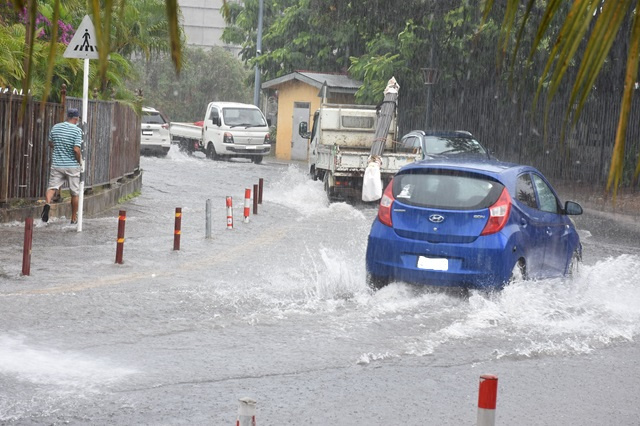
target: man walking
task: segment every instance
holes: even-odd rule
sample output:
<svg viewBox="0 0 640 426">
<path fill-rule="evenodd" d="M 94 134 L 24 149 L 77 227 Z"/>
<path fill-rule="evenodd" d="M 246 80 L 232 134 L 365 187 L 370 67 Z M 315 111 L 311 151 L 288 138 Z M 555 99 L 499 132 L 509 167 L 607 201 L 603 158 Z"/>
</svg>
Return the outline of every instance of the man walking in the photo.
<svg viewBox="0 0 640 426">
<path fill-rule="evenodd" d="M 77 218 L 79 198 L 81 165 L 82 159 L 81 153 L 82 135 L 82 130 L 77 126 L 79 119 L 79 111 L 75 108 L 69 108 L 67 112 L 67 121 L 55 124 L 50 131 L 49 140 L 49 144 L 53 151 L 51 168 L 48 187 L 46 194 L 46 202 L 42 214 L 42 221 L 47 222 L 49 218 L 50 204 L 52 198 L 57 190 L 67 181 L 71 195 L 71 205 L 72 209 L 71 224 L 77 223 Z"/>
</svg>

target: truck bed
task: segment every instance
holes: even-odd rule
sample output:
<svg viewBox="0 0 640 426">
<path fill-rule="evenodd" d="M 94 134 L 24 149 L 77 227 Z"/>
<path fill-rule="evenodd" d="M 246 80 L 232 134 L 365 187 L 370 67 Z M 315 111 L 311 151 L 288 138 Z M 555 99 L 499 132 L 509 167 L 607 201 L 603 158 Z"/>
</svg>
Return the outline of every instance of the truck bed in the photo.
<svg viewBox="0 0 640 426">
<path fill-rule="evenodd" d="M 316 167 L 330 170 L 335 176 L 346 175 L 363 175 L 369 161 L 370 151 L 365 149 L 343 149 L 336 147 L 323 146 L 319 150 L 319 160 Z M 389 150 L 384 152 L 381 158 L 382 164 L 380 169 L 382 174 L 394 174 L 403 166 L 414 162 L 420 159 L 419 154 L 393 152 Z"/>
<path fill-rule="evenodd" d="M 199 126 L 193 123 L 171 122 L 170 127 L 170 132 L 172 141 L 182 139 L 191 139 L 200 140 L 202 137 L 202 126 Z"/>
</svg>

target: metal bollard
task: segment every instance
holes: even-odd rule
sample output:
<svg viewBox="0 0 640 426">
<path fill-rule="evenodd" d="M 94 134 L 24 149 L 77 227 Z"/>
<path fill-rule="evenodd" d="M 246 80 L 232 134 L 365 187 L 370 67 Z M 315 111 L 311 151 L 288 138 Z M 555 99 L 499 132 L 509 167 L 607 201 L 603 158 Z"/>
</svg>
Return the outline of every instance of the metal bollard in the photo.
<svg viewBox="0 0 640 426">
<path fill-rule="evenodd" d="M 127 211 L 121 210 L 119 211 L 118 234 L 117 239 L 116 258 L 115 263 L 119 264 L 123 264 L 123 250 L 125 230 L 126 212 Z"/>
<path fill-rule="evenodd" d="M 255 184 L 253 186 L 254 195 L 253 200 L 253 214 L 256 215 L 258 214 L 258 200 L 257 196 L 258 190 L 258 186 L 259 185 Z"/>
<path fill-rule="evenodd" d="M 212 204 L 211 199 L 207 199 L 206 202 L 206 239 L 210 239 L 212 234 L 211 225 L 211 216 Z"/>
<path fill-rule="evenodd" d="M 477 423 L 478 426 L 495 426 L 495 411 L 496 405 L 498 380 L 497 376 L 491 375 L 480 375 Z"/>
<path fill-rule="evenodd" d="M 255 410 L 256 401 L 247 397 L 239 399 L 238 416 L 236 426 L 256 426 Z"/>
<path fill-rule="evenodd" d="M 182 218 L 181 207 L 180 209 L 179 207 L 175 209 L 175 215 L 174 238 L 174 242 L 173 251 L 180 250 L 181 223 L 181 216 Z"/>
<path fill-rule="evenodd" d="M 32 246 L 33 224 L 33 218 L 28 216 L 25 220 L 25 229 L 23 251 L 22 275 L 29 276 L 30 274 L 30 266 Z"/>
<path fill-rule="evenodd" d="M 244 206 L 244 223 L 249 223 L 250 207 L 251 189 L 246 187 L 245 191 Z"/>
<path fill-rule="evenodd" d="M 262 204 L 263 192 L 263 184 L 264 180 L 263 178 L 259 178 L 259 190 L 258 203 L 261 204 Z"/>
<path fill-rule="evenodd" d="M 228 196 L 226 198 L 227 218 L 227 230 L 232 230 L 233 228 L 233 212 L 232 201 L 232 197 Z"/>
</svg>

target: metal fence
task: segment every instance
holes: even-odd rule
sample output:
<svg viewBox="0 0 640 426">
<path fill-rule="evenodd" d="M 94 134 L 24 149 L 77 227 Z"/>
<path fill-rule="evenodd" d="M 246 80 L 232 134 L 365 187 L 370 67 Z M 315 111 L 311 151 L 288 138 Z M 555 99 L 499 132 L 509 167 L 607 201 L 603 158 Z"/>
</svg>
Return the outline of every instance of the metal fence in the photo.
<svg viewBox="0 0 640 426">
<path fill-rule="evenodd" d="M 532 111 L 533 93 L 516 96 L 496 86 L 472 87 L 434 87 L 430 120 L 433 129 L 466 130 L 472 133 L 500 159 L 532 165 L 538 168 L 550 178 L 598 186 L 594 191 L 602 189 L 607 180 L 620 108 L 620 92 L 602 92 L 594 96 L 586 103 L 575 128 L 569 127 L 563 143 L 561 136 L 566 106 L 565 97 L 559 95 L 551 106 L 547 122 L 543 120 L 544 98 L 539 102 L 540 106 L 536 111 Z M 640 96 L 636 95 L 633 102 L 626 136 L 625 155 L 625 170 L 622 187 L 630 187 L 640 151 Z M 417 129 L 424 129 L 426 107 L 415 107 L 415 103 L 408 114 L 400 114 L 399 123 L 401 134 Z"/>
<path fill-rule="evenodd" d="M 48 143 L 49 131 L 54 124 L 64 120 L 66 108 L 77 107 L 82 113 L 82 99 L 63 97 L 63 103 L 44 103 L 30 98 L 23 104 L 24 97 L 9 90 L 0 88 L 0 205 L 7 204 L 15 200 L 32 200 L 44 197 L 47 188 L 51 156 L 51 150 Z M 84 147 L 85 167 L 85 189 L 113 183 L 139 170 L 140 150 L 140 119 L 131 107 L 114 101 L 91 100 L 88 105 L 87 142 Z M 25 107 L 24 114 L 20 112 Z"/>
</svg>

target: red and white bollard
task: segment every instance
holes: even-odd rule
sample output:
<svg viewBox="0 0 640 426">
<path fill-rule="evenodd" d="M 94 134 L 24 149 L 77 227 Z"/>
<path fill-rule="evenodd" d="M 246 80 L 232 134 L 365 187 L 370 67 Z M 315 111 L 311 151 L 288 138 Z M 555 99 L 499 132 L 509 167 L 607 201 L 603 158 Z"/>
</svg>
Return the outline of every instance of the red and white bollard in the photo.
<svg viewBox="0 0 640 426">
<path fill-rule="evenodd" d="M 226 198 L 227 218 L 227 229 L 232 231 L 233 227 L 233 212 L 232 201 L 232 197 L 228 196 Z"/>
<path fill-rule="evenodd" d="M 249 223 L 250 207 L 251 191 L 250 187 L 245 189 L 244 208 L 244 223 Z"/>
<path fill-rule="evenodd" d="M 497 376 L 491 375 L 482 375 L 480 376 L 478 406 L 477 423 L 478 426 L 495 426 L 495 413 L 497 394 L 498 379 Z"/>
<path fill-rule="evenodd" d="M 250 398 L 247 397 L 239 399 L 238 416 L 236 426 L 256 426 L 255 410 L 256 401 Z"/>
</svg>

